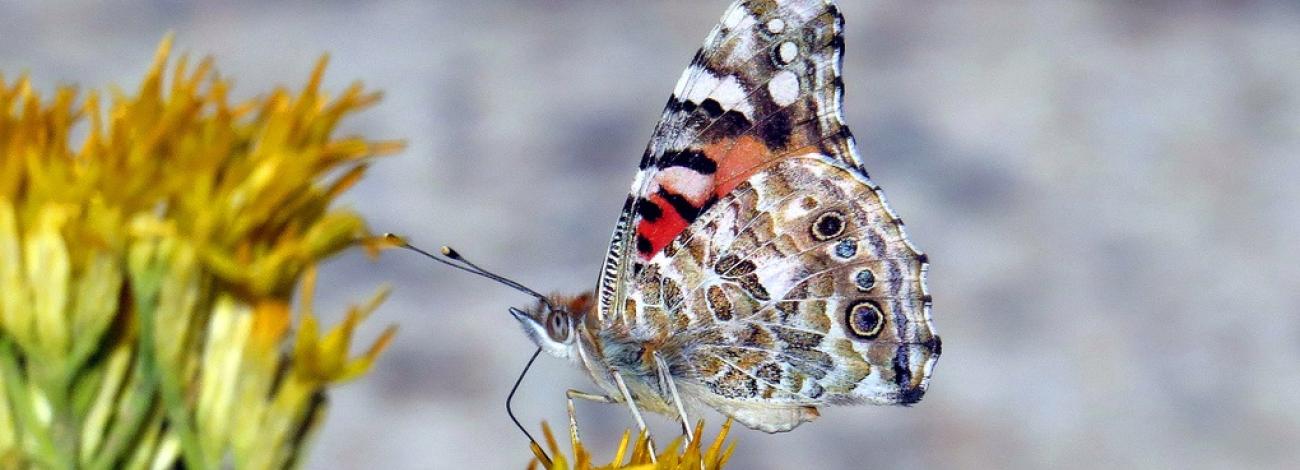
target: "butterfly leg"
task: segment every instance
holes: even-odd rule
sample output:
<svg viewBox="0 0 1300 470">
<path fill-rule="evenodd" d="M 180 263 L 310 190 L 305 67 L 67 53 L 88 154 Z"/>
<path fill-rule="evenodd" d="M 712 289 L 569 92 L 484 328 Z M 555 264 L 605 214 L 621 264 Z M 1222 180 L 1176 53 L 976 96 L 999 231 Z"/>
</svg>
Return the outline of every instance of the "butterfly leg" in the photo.
<svg viewBox="0 0 1300 470">
<path fill-rule="evenodd" d="M 687 415 L 676 386 L 667 363 L 656 350 L 652 353 L 661 384 L 666 386 L 670 392 L 681 421 L 683 432 L 687 437 L 688 442 L 694 440 L 693 432 L 691 427 L 691 423 Z"/>
<path fill-rule="evenodd" d="M 628 406 L 641 432 L 645 433 L 647 437 L 647 445 L 652 463 L 657 463 L 657 458 L 652 439 L 647 426 L 624 381 L 621 374 L 614 370 L 610 370 L 611 374 L 622 395 L 625 402 Z"/>
<path fill-rule="evenodd" d="M 583 392 L 576 390 L 570 389 L 566 391 L 570 430 L 570 436 L 574 444 L 579 443 L 580 441 L 574 401 L 575 398 L 582 399 L 598 403 L 615 403 L 614 399 L 607 396 L 594 394 Z"/>
</svg>

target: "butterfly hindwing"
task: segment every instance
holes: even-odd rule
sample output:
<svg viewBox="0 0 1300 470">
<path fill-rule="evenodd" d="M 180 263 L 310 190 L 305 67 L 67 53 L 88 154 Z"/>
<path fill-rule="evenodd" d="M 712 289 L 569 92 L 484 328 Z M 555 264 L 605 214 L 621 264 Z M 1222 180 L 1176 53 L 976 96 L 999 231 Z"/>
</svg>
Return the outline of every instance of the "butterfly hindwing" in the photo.
<svg viewBox="0 0 1300 470">
<path fill-rule="evenodd" d="M 635 285 L 620 322 L 632 336 L 653 344 L 665 344 L 681 367 L 677 382 L 688 390 L 699 390 L 699 399 L 753 427 L 769 431 L 787 430 L 812 417 L 805 410 L 819 405 L 852 403 L 907 404 L 920 399 L 940 347 L 930 323 L 924 257 L 913 249 L 876 190 L 859 172 L 824 155 L 812 153 L 784 159 L 745 180 L 648 263 Z"/>
</svg>

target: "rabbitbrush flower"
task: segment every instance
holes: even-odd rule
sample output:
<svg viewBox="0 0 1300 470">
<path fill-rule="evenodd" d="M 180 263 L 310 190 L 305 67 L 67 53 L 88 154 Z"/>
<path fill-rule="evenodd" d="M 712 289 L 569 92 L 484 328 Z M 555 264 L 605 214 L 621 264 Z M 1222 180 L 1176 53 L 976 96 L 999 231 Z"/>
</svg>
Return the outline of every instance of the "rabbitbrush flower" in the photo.
<svg viewBox="0 0 1300 470">
<path fill-rule="evenodd" d="M 573 462 L 572 466 L 561 451 L 547 423 L 542 423 L 542 431 L 550 453 L 546 454 L 536 443 L 532 443 L 531 449 L 535 457 L 529 464 L 529 469 L 556 470 L 677 470 L 722 470 L 735 450 L 734 442 L 723 447 L 733 422 L 729 418 L 721 427 L 713 442 L 707 449 L 703 448 L 703 421 L 699 422 L 694 430 L 695 439 L 684 442 L 685 436 L 673 440 L 663 452 L 657 454 L 657 459 L 651 459 L 649 441 L 643 432 L 632 442 L 630 430 L 624 432 L 611 463 L 604 465 L 593 464 L 591 452 L 578 438 L 577 429 L 571 424 L 569 428 Z"/>
<path fill-rule="evenodd" d="M 321 260 L 357 244 L 368 235 L 360 215 L 330 206 L 337 196 L 361 178 L 371 157 L 396 151 L 400 144 L 333 135 L 338 120 L 379 99 L 356 84 L 332 99 L 320 91 L 324 59 L 300 92 L 279 89 L 240 104 L 228 101 L 230 82 L 215 73 L 208 59 L 194 64 L 183 58 L 168 68 L 170 40 L 165 40 L 137 93 L 112 92 L 106 104 L 99 93 L 62 88 L 45 98 L 24 77 L 10 82 L 0 75 L 0 468 L 272 468 L 294 465 L 323 414 L 325 388 L 363 374 L 393 336 L 391 327 L 359 357 L 348 356 L 354 330 L 383 296 L 351 311 L 341 325 L 322 334 L 310 306 L 314 266 Z M 300 295 L 295 322 L 294 294 Z"/>
</svg>

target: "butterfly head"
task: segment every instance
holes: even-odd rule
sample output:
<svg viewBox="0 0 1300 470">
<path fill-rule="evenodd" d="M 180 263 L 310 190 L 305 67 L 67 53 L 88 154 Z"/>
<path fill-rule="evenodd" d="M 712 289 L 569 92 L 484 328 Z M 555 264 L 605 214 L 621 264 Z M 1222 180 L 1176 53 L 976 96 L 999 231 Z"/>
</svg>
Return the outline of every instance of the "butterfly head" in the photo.
<svg viewBox="0 0 1300 470">
<path fill-rule="evenodd" d="M 591 294 L 584 294 L 574 297 L 552 296 L 544 300 L 539 300 L 533 307 L 526 310 L 510 307 L 510 312 L 520 323 L 526 335 L 549 354 L 562 358 L 571 358 L 577 345 L 581 327 L 586 319 L 586 314 L 591 305 Z"/>
</svg>

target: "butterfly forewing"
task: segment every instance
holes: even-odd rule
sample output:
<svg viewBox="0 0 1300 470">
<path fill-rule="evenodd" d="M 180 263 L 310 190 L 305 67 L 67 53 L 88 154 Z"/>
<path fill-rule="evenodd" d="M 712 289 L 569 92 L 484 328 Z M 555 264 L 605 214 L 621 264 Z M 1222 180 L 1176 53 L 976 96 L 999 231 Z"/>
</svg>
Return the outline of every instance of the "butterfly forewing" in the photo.
<svg viewBox="0 0 1300 470">
<path fill-rule="evenodd" d="M 838 147 L 828 154 L 856 164 L 856 157 L 840 144 L 850 138 L 841 123 L 839 67 L 842 20 L 835 6 L 819 1 L 755 1 L 734 3 L 723 16 L 680 79 L 649 142 L 612 239 L 610 250 L 600 281 L 600 316 L 607 316 L 627 295 L 622 287 L 653 256 L 719 198 L 763 166 L 786 155 L 827 146 Z"/>
</svg>

